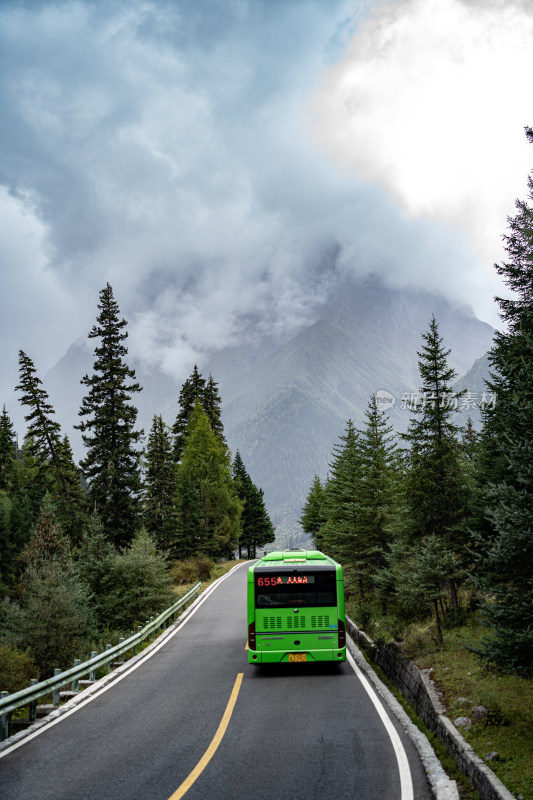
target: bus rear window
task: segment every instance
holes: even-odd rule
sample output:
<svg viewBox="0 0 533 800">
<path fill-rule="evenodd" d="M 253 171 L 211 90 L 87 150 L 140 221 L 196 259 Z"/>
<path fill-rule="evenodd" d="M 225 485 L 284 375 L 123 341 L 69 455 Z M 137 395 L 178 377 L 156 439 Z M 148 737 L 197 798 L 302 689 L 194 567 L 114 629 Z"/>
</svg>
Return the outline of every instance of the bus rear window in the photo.
<svg viewBox="0 0 533 800">
<path fill-rule="evenodd" d="M 314 571 L 310 569 L 300 570 L 259 572 L 255 572 L 255 593 L 256 607 L 265 609 L 275 607 L 336 606 L 337 602 L 336 589 L 336 571 Z"/>
</svg>

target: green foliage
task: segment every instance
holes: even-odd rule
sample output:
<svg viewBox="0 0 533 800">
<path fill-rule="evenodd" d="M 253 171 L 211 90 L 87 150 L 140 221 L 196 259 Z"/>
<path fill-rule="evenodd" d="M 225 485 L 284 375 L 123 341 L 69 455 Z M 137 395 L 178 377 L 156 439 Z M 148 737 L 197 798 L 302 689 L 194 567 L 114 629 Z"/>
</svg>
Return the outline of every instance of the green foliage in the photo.
<svg viewBox="0 0 533 800">
<path fill-rule="evenodd" d="M 15 453 L 16 439 L 12 423 L 7 413 L 4 404 L 0 421 L 0 491 L 7 491 L 11 488 L 14 469 L 15 467 Z"/>
<path fill-rule="evenodd" d="M 92 376 L 85 375 L 81 381 L 89 390 L 83 399 L 79 414 L 83 419 L 79 426 L 87 453 L 80 464 L 88 483 L 89 499 L 96 506 L 107 536 L 119 547 L 129 543 L 141 522 L 141 507 L 140 454 L 136 447 L 143 432 L 135 430 L 137 410 L 130 402 L 132 394 L 142 391 L 140 385 L 134 381 L 136 372 L 129 368 L 124 360 L 128 350 L 123 342 L 127 339 L 126 320 L 120 319 L 118 307 L 109 284 L 100 292 L 99 315 L 88 336 L 101 342 L 95 348 L 95 357 Z"/>
<path fill-rule="evenodd" d="M 130 544 L 124 551 L 108 557 L 104 552 L 104 556 L 107 569 L 104 588 L 106 593 L 99 598 L 99 604 L 101 619 L 114 628 L 127 632 L 134 629 L 136 625 L 145 623 L 150 616 L 158 614 L 169 605 L 174 596 L 170 584 L 170 578 L 167 572 L 167 564 L 164 555 L 159 551 L 153 539 L 143 527 L 135 536 Z"/>
<path fill-rule="evenodd" d="M 449 541 L 452 537 L 452 530 L 465 518 L 468 507 L 468 499 L 462 474 L 459 446 L 457 440 L 459 429 L 452 420 L 456 410 L 453 383 L 456 374 L 448 365 L 447 361 L 450 351 L 444 349 L 436 321 L 433 316 L 427 332 L 423 334 L 424 345 L 418 354 L 422 402 L 413 408 L 408 432 L 404 436 L 410 447 L 410 466 L 407 483 L 410 523 L 410 538 L 415 539 L 433 535 Z"/>
<path fill-rule="evenodd" d="M 39 522 L 24 553 L 25 568 L 22 578 L 23 591 L 19 602 L 5 603 L 3 625 L 5 638 L 8 644 L 29 652 L 39 669 L 41 679 L 50 675 L 56 667 L 64 669 L 72 665 L 74 657 L 82 658 L 90 652 L 90 645 L 96 630 L 95 621 L 90 609 L 88 591 L 75 572 L 69 550 L 68 542 L 62 535 L 55 521 L 54 512 L 50 505 L 46 504 Z"/>
<path fill-rule="evenodd" d="M 216 383 L 211 375 L 206 382 L 195 364 L 192 374 L 184 383 L 181 389 L 179 399 L 179 411 L 172 429 L 174 436 L 174 458 L 176 462 L 180 461 L 186 444 L 191 416 L 197 403 L 201 405 L 208 418 L 212 430 L 225 445 L 221 415 L 221 401 Z"/>
<path fill-rule="evenodd" d="M 20 384 L 15 388 L 22 393 L 21 403 L 29 407 L 30 411 L 25 417 L 28 423 L 27 436 L 28 447 L 40 470 L 48 473 L 51 484 L 50 489 L 58 499 L 61 509 L 59 513 L 66 531 L 76 538 L 80 537 L 82 532 L 84 499 L 79 480 L 73 461 L 68 439 L 61 440 L 59 423 L 53 419 L 55 412 L 44 389 L 31 359 L 21 349 L 19 356 Z"/>
<path fill-rule="evenodd" d="M 29 686 L 32 679 L 37 677 L 38 671 L 29 653 L 20 650 L 13 646 L 4 645 L 0 645 L 0 691 L 6 691 L 11 694 Z"/>
<path fill-rule="evenodd" d="M 213 560 L 204 556 L 197 556 L 199 557 L 189 559 L 182 561 L 175 561 L 172 566 L 170 573 L 173 582 L 178 585 L 183 584 L 190 584 L 199 581 L 205 582 L 209 580 L 215 567 Z"/>
<path fill-rule="evenodd" d="M 148 532 L 156 538 L 159 547 L 171 551 L 173 548 L 176 525 L 175 495 L 176 491 L 176 468 L 173 458 L 171 435 L 161 416 L 155 415 L 145 451 L 144 460 L 144 502 L 143 517 L 145 526 Z"/>
<path fill-rule="evenodd" d="M 482 442 L 483 452 L 479 473 L 478 511 L 482 507 L 489 526 L 482 523 L 475 526 L 474 545 L 477 555 L 474 579 L 476 586 L 484 595 L 483 613 L 489 632 L 479 649 L 481 658 L 507 672 L 533 674 L 533 503 L 533 207 L 522 201 L 516 201 L 517 213 L 509 222 L 509 234 L 504 237 L 508 262 L 495 266 L 513 295 L 509 298 L 497 298 L 505 331 L 496 333 L 489 359 L 492 369 L 489 387 L 495 398 L 495 403 L 486 409 Z M 529 199 L 533 201 L 533 175 L 528 176 Z M 533 130 L 526 129 L 527 136 L 533 144 Z"/>
<path fill-rule="evenodd" d="M 241 532 L 238 544 L 240 558 L 244 549 L 248 558 L 256 558 L 256 550 L 275 540 L 274 528 L 265 508 L 263 492 L 252 481 L 245 467 L 239 452 L 237 450 L 233 464 L 233 476 L 237 495 L 243 506 L 241 520 Z"/>
<path fill-rule="evenodd" d="M 213 558 L 231 555 L 237 545 L 239 535 L 242 505 L 238 497 L 231 472 L 229 452 L 219 437 L 212 431 L 208 417 L 198 402 L 190 418 L 185 445 L 177 474 L 177 490 L 178 530 L 176 542 L 176 552 L 184 558 L 201 552 Z"/>
<path fill-rule="evenodd" d="M 327 517 L 326 506 L 327 494 L 325 489 L 322 485 L 318 475 L 315 475 L 308 493 L 299 521 L 305 533 L 311 536 L 314 546 L 318 549 L 322 549 L 322 535 L 321 531 L 326 521 Z"/>
</svg>

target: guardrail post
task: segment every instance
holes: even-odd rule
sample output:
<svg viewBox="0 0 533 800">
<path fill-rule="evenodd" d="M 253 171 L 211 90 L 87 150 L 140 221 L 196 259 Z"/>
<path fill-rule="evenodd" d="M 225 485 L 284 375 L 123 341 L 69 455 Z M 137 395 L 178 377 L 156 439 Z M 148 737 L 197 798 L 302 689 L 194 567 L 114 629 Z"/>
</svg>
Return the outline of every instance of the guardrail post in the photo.
<svg viewBox="0 0 533 800">
<path fill-rule="evenodd" d="M 90 671 L 89 676 L 89 680 L 93 681 L 95 680 L 95 676 L 96 668 L 93 666 Z M 92 651 L 91 654 L 91 659 L 95 657 L 96 657 L 97 653 L 96 651 Z"/>
<path fill-rule="evenodd" d="M 155 637 L 155 633 L 156 632 L 152 631 L 151 632 L 149 635 L 149 640 L 152 641 Z M 154 616 L 152 615 L 149 620 L 150 625 L 154 620 Z"/>
<path fill-rule="evenodd" d="M 108 651 L 112 648 L 112 644 L 108 644 L 110 643 L 106 644 L 106 651 Z M 107 665 L 107 670 L 108 672 L 112 669 L 111 668 L 108 662 Z"/>
<path fill-rule="evenodd" d="M 72 684 L 72 691 L 78 692 L 78 686 L 79 678 L 77 677 L 73 679 Z M 75 667 L 79 666 L 81 662 L 80 659 L 75 659 L 74 662 L 74 667 Z"/>
<path fill-rule="evenodd" d="M 8 727 L 9 729 L 8 720 L 8 714 L 4 714 L 0 716 L 0 741 L 3 741 L 8 738 Z M 9 693 L 6 691 L 0 691 L 0 699 L 6 697 Z"/>
<path fill-rule="evenodd" d="M 137 644 L 135 643 L 133 647 L 132 655 L 135 656 L 137 653 Z M 137 631 L 139 634 L 142 630 L 142 626 L 140 625 L 138 625 Z"/>
<path fill-rule="evenodd" d="M 119 655 L 119 662 L 120 664 L 124 664 L 125 659 L 123 653 Z M 125 640 L 125 638 L 124 637 L 120 637 L 119 640 L 119 645 L 121 645 Z"/>
<path fill-rule="evenodd" d="M 33 723 L 36 719 L 37 700 L 32 700 L 29 705 L 29 721 Z M 32 678 L 30 686 L 34 686 L 38 681 L 36 678 Z"/>
<path fill-rule="evenodd" d="M 60 687 L 57 688 L 53 690 L 53 705 L 55 706 L 59 706 L 60 702 Z M 55 667 L 54 672 L 54 677 L 60 674 L 61 674 L 61 669 Z"/>
</svg>

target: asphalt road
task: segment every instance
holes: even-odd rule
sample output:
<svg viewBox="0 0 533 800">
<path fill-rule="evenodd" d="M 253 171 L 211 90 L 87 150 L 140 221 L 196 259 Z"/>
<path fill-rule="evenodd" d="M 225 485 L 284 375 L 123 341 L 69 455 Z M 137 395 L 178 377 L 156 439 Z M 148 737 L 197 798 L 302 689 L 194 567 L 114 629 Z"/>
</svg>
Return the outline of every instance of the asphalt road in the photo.
<svg viewBox="0 0 533 800">
<path fill-rule="evenodd" d="M 416 751 L 397 723 L 370 694 L 351 664 L 260 666 L 248 665 L 246 650 L 246 565 L 233 571 L 202 597 L 183 624 L 161 647 L 72 713 L 65 714 L 17 747 L 0 753 L 0 797 L 4 800 L 165 800 L 207 800 L 242 800 L 254 797 L 260 800 L 311 800 L 325 798 L 367 800 L 430 800 L 432 795 Z"/>
</svg>

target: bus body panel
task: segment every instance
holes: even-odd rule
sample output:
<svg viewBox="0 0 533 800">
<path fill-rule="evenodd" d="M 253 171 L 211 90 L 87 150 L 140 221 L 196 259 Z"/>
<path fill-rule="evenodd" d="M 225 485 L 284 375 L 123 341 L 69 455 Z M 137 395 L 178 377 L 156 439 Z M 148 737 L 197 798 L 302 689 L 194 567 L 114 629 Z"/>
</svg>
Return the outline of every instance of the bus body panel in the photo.
<svg viewBox="0 0 533 800">
<path fill-rule="evenodd" d="M 344 661 L 346 657 L 344 590 L 342 567 L 330 558 L 319 551 L 283 551 L 269 554 L 248 569 L 248 663 L 271 663 L 325 661 Z M 327 605 L 320 604 L 327 599 Z"/>
</svg>

